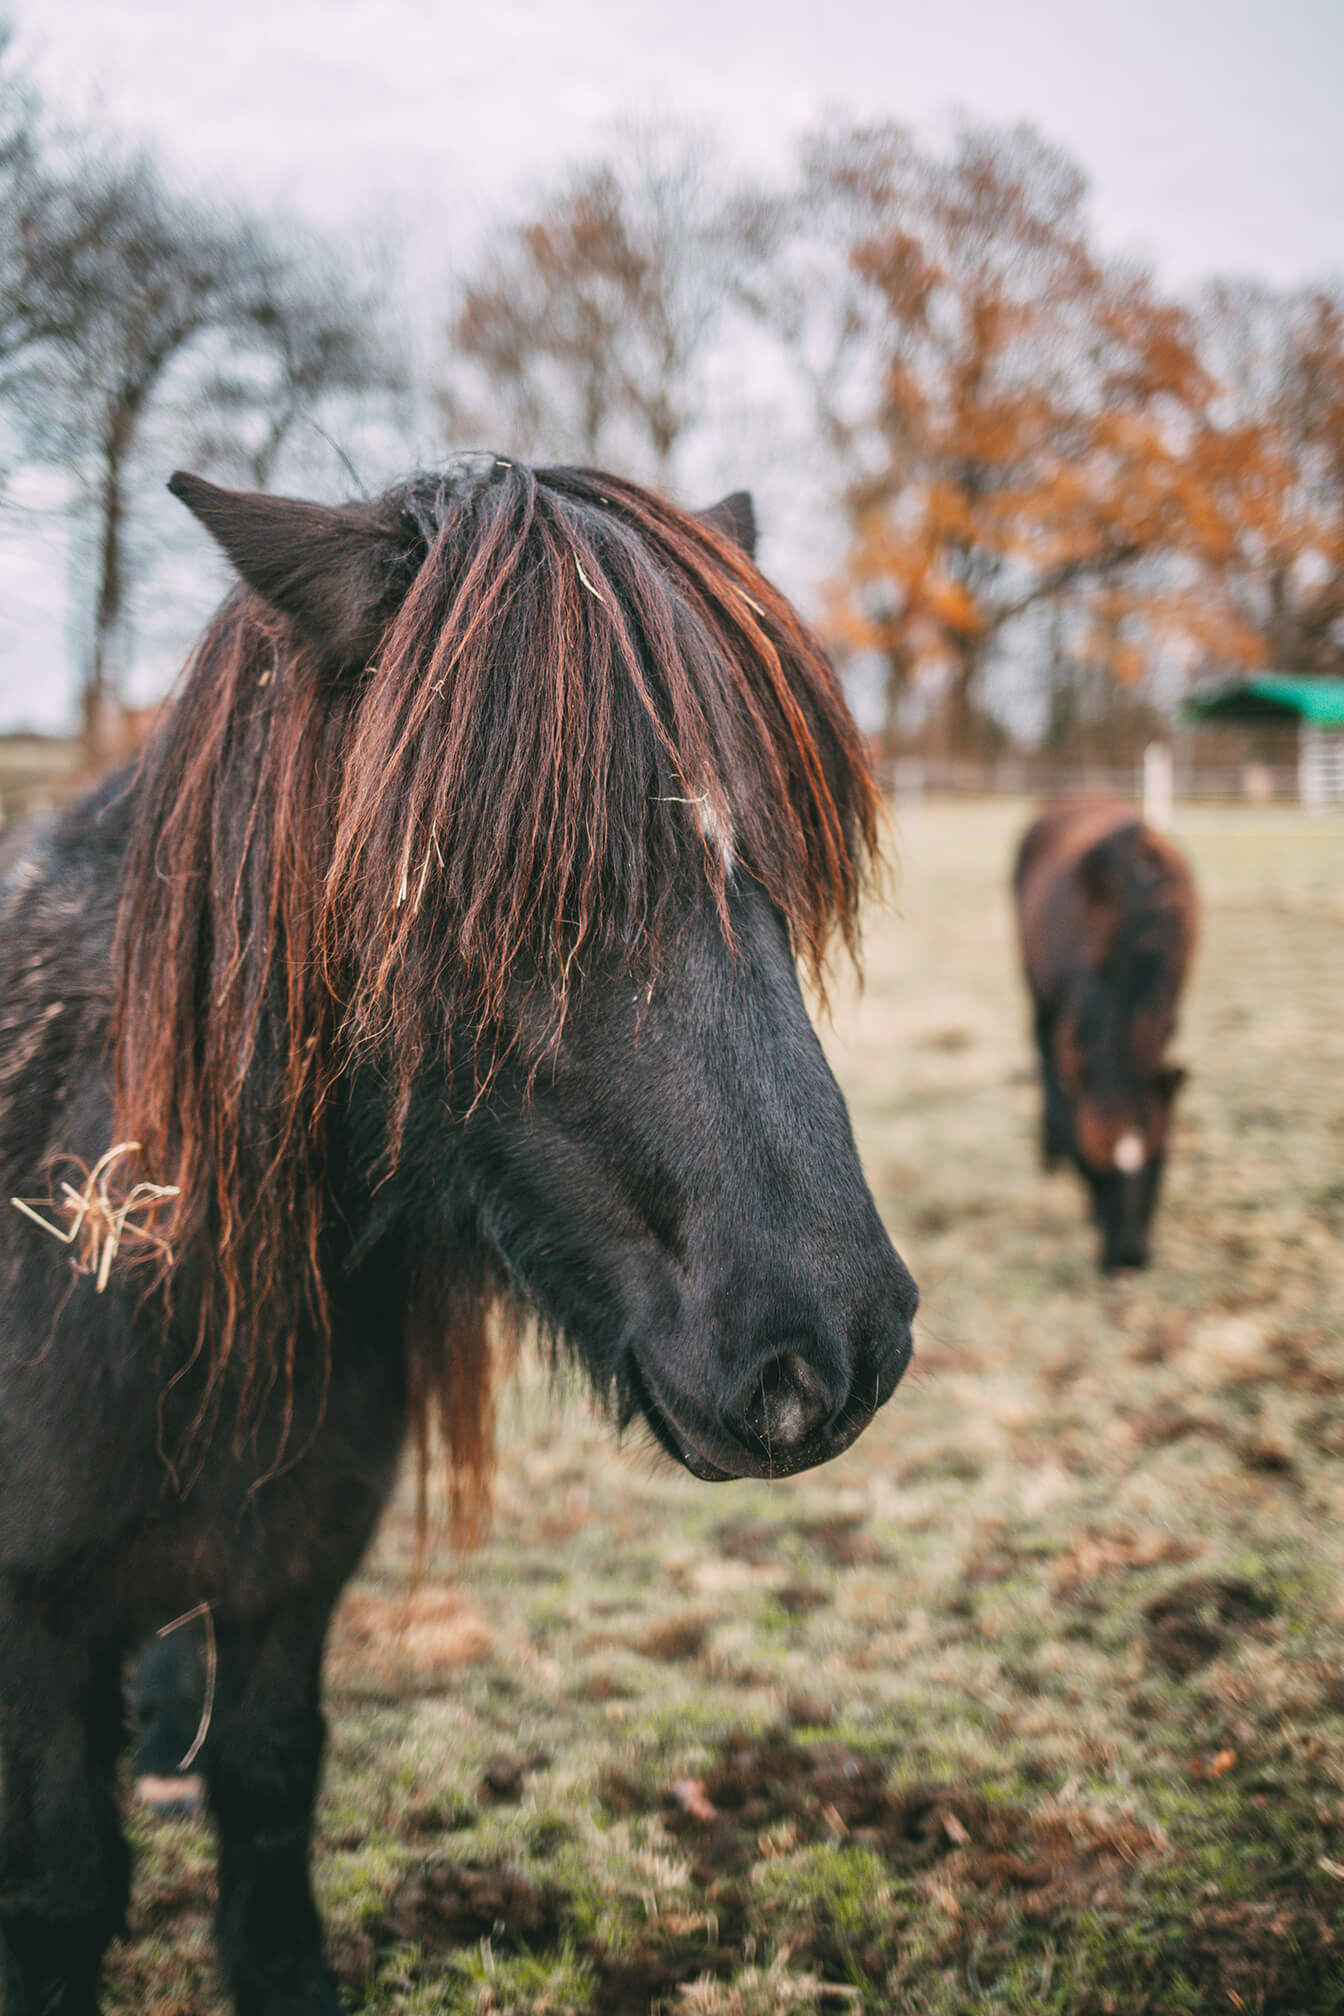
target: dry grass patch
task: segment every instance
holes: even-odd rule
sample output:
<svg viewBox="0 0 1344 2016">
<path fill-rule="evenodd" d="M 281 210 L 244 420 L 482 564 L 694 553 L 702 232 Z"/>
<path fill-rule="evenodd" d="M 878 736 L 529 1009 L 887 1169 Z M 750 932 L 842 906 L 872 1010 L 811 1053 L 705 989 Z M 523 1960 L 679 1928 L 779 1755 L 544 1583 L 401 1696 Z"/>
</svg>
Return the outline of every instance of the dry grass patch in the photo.
<svg viewBox="0 0 1344 2016">
<path fill-rule="evenodd" d="M 902 911 L 869 918 L 867 993 L 842 1000 L 827 1040 L 882 1212 L 924 1293 L 914 1369 L 859 1444 L 826 1470 L 775 1485 L 699 1486 L 632 1443 L 622 1452 L 585 1401 L 530 1373 L 504 1401 L 497 1523 L 478 1554 L 431 1559 L 418 1583 L 410 1499 L 391 1518 L 341 1614 L 333 1644 L 332 1745 L 316 1869 L 348 2001 L 365 2016 L 764 2016 L 779 2009 L 909 2016 L 1339 2016 L 1344 1999 L 1344 1259 L 1336 1192 L 1344 1177 L 1344 834 L 1285 815 L 1201 812 L 1182 827 L 1205 900 L 1204 933 L 1179 1048 L 1194 1074 L 1181 1099 L 1151 1272 L 1122 1284 L 1099 1278 L 1080 1185 L 1039 1171 L 1026 1005 L 1015 968 L 1005 876 L 1025 806 L 929 806 L 905 822 Z M 203 1829 L 139 1816 L 138 1937 L 113 1956 L 108 2005 L 119 2016 L 218 2011 L 207 1944 L 209 1847 Z"/>
</svg>

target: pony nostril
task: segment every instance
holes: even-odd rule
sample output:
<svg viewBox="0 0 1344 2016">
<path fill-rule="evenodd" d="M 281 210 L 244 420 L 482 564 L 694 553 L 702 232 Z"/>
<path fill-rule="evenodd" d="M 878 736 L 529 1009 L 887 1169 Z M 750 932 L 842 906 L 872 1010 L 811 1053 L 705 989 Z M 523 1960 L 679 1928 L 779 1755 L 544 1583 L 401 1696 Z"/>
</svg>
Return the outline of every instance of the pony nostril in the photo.
<svg viewBox="0 0 1344 2016">
<path fill-rule="evenodd" d="M 785 1454 L 801 1448 L 827 1424 L 833 1411 L 831 1398 L 820 1376 L 796 1353 L 782 1353 L 766 1362 L 739 1391 L 736 1398 L 725 1411 L 726 1423 L 739 1439 Z"/>
</svg>

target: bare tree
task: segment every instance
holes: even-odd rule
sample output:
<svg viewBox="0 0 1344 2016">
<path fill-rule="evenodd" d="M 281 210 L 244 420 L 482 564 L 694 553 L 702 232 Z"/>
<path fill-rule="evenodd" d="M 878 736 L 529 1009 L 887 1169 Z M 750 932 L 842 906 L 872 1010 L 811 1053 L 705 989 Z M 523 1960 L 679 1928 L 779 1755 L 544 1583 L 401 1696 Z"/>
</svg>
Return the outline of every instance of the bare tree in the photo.
<svg viewBox="0 0 1344 2016">
<path fill-rule="evenodd" d="M 451 330 L 451 349 L 440 405 L 450 428 L 500 417 L 510 445 L 637 467 L 662 484 L 671 480 L 681 446 L 709 404 L 704 375 L 710 347 L 735 305 L 735 275 L 750 251 L 733 198 L 723 192 L 705 145 L 679 132 L 637 132 L 609 159 L 578 171 L 542 201 L 535 215 L 498 235 L 464 286 Z"/>
<path fill-rule="evenodd" d="M 330 261 L 294 257 L 273 232 L 175 195 L 149 160 L 88 153 L 47 180 L 40 224 L 22 248 L 24 279 L 43 317 L 17 383 L 29 450 L 69 468 L 96 533 L 93 604 L 79 699 L 89 763 L 102 764 L 115 745 L 131 571 L 127 533 L 142 433 L 156 405 L 190 376 L 198 408 L 213 389 L 211 450 L 218 456 L 228 444 L 253 480 L 264 482 L 299 414 L 336 385 L 360 389 L 389 376 L 357 303 L 342 293 Z"/>
<path fill-rule="evenodd" d="M 14 65 L 11 29 L 0 21 L 0 401 L 11 399 L 39 347 L 75 335 L 80 312 L 68 298 L 49 287 L 45 260 L 49 249 L 71 264 L 86 256 L 103 223 L 98 206 L 78 208 L 69 202 L 69 190 L 51 173 L 49 159 L 54 144 L 40 99 L 29 80 Z"/>
<path fill-rule="evenodd" d="M 754 190 L 739 206 L 755 242 L 756 257 L 739 273 L 736 290 L 755 320 L 774 334 L 805 393 L 838 497 L 883 466 L 885 450 L 873 415 L 880 380 L 919 326 L 928 283 L 919 246 L 912 236 L 903 240 L 909 263 L 906 288 L 884 287 L 858 249 L 884 240 L 894 260 L 904 220 L 912 214 L 910 193 L 919 152 L 904 127 L 884 124 L 824 128 L 803 137 L 796 176 L 783 188 Z"/>
<path fill-rule="evenodd" d="M 35 453 L 63 463 L 75 473 L 98 528 L 92 627 L 80 694 L 83 731 L 90 762 L 103 761 L 113 732 L 119 669 L 116 665 L 128 590 L 125 542 L 133 454 L 151 402 L 173 363 L 203 332 L 235 317 L 250 263 L 243 235 L 171 196 L 149 161 L 113 162 L 104 157 L 80 162 L 51 192 L 50 211 L 70 226 L 49 231 L 27 248 L 33 283 L 47 304 L 50 334 L 27 369 L 23 390 L 30 445 Z"/>
<path fill-rule="evenodd" d="M 204 418 L 195 435 L 193 456 L 209 466 L 231 469 L 256 488 L 270 485 L 282 455 L 304 423 L 326 439 L 324 419 L 340 420 L 382 398 L 396 399 L 408 391 L 408 366 L 399 340 L 388 327 L 384 304 L 387 288 L 352 276 L 349 257 L 339 264 L 333 248 L 312 233 L 289 221 L 254 229 L 255 269 L 239 298 L 236 318 L 222 331 L 221 356 L 199 385 L 199 402 Z M 333 452 L 344 461 L 344 450 L 333 440 Z"/>
</svg>

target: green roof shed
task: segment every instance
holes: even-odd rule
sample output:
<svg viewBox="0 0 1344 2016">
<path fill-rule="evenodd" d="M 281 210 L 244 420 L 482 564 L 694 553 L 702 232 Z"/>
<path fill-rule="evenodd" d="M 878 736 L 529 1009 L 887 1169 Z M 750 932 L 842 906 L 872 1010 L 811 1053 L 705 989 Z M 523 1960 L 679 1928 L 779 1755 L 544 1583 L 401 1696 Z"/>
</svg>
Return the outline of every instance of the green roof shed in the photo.
<svg viewBox="0 0 1344 2016">
<path fill-rule="evenodd" d="M 1188 717 L 1199 720 L 1243 722 L 1293 716 L 1317 728 L 1344 730 L 1344 678 L 1320 677 L 1280 672 L 1225 677 L 1191 695 L 1183 710 Z"/>
<path fill-rule="evenodd" d="M 1303 807 L 1317 812 L 1329 805 L 1344 805 L 1344 678 L 1278 672 L 1223 677 L 1190 695 L 1182 711 L 1187 719 L 1211 723 L 1248 723 L 1295 719 L 1298 723 L 1298 795 Z"/>
</svg>

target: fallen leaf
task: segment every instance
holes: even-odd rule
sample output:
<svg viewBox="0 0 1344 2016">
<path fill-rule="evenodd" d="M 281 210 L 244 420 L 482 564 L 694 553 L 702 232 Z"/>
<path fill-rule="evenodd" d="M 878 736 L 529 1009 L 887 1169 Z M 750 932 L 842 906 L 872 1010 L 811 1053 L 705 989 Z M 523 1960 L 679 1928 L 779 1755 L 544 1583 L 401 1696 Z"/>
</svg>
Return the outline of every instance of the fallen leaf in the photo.
<svg viewBox="0 0 1344 2016">
<path fill-rule="evenodd" d="M 717 1809 L 708 1797 L 700 1780 L 685 1778 L 674 1782 L 671 1788 L 672 1795 L 676 1802 L 694 1818 L 707 1823 L 719 1817 Z"/>
</svg>

